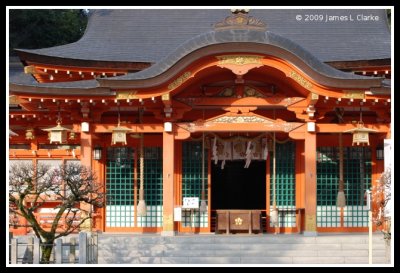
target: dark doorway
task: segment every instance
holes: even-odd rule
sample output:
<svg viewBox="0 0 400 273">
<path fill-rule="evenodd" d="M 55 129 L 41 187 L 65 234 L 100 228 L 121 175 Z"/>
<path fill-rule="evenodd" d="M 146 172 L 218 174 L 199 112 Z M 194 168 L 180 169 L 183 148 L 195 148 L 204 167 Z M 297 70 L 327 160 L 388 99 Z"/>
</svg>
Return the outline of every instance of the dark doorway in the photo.
<svg viewBox="0 0 400 273">
<path fill-rule="evenodd" d="M 237 161 L 226 161 L 224 169 L 221 169 L 221 161 L 216 165 L 212 163 L 212 168 L 211 205 L 213 210 L 222 209 L 257 209 L 266 210 L 266 161 L 252 161 L 248 169 L 244 168 L 245 162 L 244 160 L 239 160 Z"/>
</svg>

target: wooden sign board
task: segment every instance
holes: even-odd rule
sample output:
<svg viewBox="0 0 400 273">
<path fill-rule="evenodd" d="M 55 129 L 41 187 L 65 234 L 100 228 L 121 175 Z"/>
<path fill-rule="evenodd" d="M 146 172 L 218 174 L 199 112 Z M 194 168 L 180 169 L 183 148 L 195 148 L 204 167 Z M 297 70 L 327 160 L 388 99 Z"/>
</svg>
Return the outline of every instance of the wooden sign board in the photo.
<svg viewBox="0 0 400 273">
<path fill-rule="evenodd" d="M 182 208 L 180 207 L 175 207 L 174 210 L 174 221 L 178 221 L 178 222 L 182 221 Z"/>
<path fill-rule="evenodd" d="M 183 199 L 183 203 L 182 208 L 185 209 L 198 209 L 199 207 L 199 198 L 197 197 L 184 197 Z"/>
</svg>

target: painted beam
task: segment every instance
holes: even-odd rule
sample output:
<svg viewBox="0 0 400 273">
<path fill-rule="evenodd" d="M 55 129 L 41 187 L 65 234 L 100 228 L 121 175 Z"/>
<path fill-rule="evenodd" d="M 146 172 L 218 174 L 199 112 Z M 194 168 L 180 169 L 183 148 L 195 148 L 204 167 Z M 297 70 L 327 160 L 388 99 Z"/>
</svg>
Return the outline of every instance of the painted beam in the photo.
<svg viewBox="0 0 400 273">
<path fill-rule="evenodd" d="M 164 125 L 162 124 L 140 124 L 142 125 L 136 124 L 128 124 L 125 123 L 120 125 L 130 129 L 131 129 L 130 133 L 162 133 L 164 130 Z M 114 128 L 118 125 L 116 124 L 91 124 L 92 128 L 92 132 L 97 133 L 111 133 L 113 128 Z"/>
<path fill-rule="evenodd" d="M 336 133 L 343 132 L 343 131 L 356 128 L 356 125 L 350 124 L 318 124 L 317 122 L 316 127 L 316 131 L 319 133 Z M 385 133 L 389 132 L 390 128 L 390 124 L 364 124 L 364 127 L 371 129 L 377 130 L 377 133 Z"/>
</svg>

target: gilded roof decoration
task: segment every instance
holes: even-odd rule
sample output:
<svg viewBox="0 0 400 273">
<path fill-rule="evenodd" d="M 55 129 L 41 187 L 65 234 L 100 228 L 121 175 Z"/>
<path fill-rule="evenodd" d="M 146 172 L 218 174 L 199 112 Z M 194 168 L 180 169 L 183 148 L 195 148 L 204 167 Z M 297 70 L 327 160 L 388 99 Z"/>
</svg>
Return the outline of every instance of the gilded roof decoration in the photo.
<svg viewBox="0 0 400 273">
<path fill-rule="evenodd" d="M 267 27 L 267 25 L 261 20 L 243 13 L 237 13 L 227 17 L 222 21 L 215 24 L 214 26 L 214 30 L 219 31 L 219 30 L 240 29 L 245 29 L 262 31 L 266 31 Z"/>
<path fill-rule="evenodd" d="M 354 90 L 343 90 L 343 98 L 346 98 L 351 99 L 349 98 L 356 99 L 364 99 L 365 97 L 365 93 L 364 91 Z"/>
<path fill-rule="evenodd" d="M 289 74 L 289 77 L 293 79 L 298 83 L 305 88 L 310 90 L 313 86 L 311 83 L 299 74 L 296 72 L 292 70 Z"/>
<path fill-rule="evenodd" d="M 218 65 L 225 65 L 229 64 L 238 65 L 257 64 L 262 65 L 261 59 L 263 58 L 262 56 L 250 55 L 225 55 L 223 56 L 216 56 L 216 57 L 219 61 L 218 60 Z"/>
<path fill-rule="evenodd" d="M 209 122 L 216 123 L 270 123 L 274 122 L 268 119 L 266 119 L 256 116 L 253 115 L 249 116 L 225 116 L 219 117 Z"/>
<path fill-rule="evenodd" d="M 176 88 L 182 84 L 191 77 L 191 72 L 189 71 L 187 71 L 171 83 L 168 86 L 168 90 L 172 90 Z"/>
<path fill-rule="evenodd" d="M 137 95 L 136 97 L 137 91 L 135 90 L 133 91 L 128 91 L 118 92 L 116 98 L 117 100 L 128 99 L 138 99 Z"/>
</svg>

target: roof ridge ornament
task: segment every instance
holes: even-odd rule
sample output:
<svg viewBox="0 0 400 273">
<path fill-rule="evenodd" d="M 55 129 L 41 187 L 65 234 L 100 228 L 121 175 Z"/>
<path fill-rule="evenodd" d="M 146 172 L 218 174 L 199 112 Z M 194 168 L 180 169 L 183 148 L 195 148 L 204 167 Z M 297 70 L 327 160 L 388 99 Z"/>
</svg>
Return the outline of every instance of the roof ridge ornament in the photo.
<svg viewBox="0 0 400 273">
<path fill-rule="evenodd" d="M 217 31 L 233 29 L 244 29 L 262 31 L 266 31 L 267 25 L 260 19 L 250 16 L 248 16 L 249 9 L 231 9 L 232 15 L 225 18 L 223 21 L 219 22 L 214 25 L 214 30 Z"/>
</svg>

